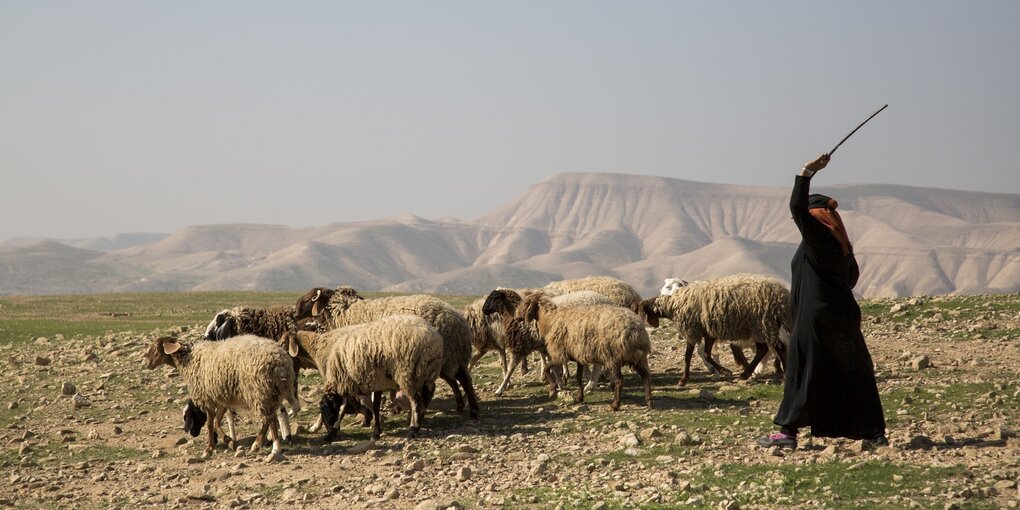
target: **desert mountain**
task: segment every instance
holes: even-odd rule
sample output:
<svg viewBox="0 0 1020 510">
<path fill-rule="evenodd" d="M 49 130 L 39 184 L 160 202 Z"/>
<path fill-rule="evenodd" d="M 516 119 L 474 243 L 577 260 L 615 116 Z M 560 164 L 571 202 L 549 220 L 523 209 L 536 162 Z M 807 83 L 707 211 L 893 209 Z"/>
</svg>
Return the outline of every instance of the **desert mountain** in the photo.
<svg viewBox="0 0 1020 510">
<path fill-rule="evenodd" d="M 660 177 L 611 174 L 575 173 L 557 175 L 536 184 L 521 197 L 471 222 L 433 221 L 408 215 L 380 220 L 300 228 L 274 225 L 212 225 L 188 227 L 170 235 L 108 251 L 82 249 L 49 241 L 27 245 L 21 242 L 0 247 L 0 294 L 173 290 L 251 289 L 304 290 L 313 286 L 348 284 L 366 290 L 380 290 L 480 294 L 498 285 L 537 286 L 556 279 L 602 274 L 624 278 L 645 294 L 655 293 L 665 277 L 699 279 L 741 272 L 767 273 L 789 280 L 789 261 L 799 238 L 788 211 L 789 189 L 700 183 Z M 984 193 L 871 184 L 818 189 L 837 198 L 863 271 L 856 292 L 868 297 L 960 293 L 1020 292 L 1020 195 Z"/>
</svg>

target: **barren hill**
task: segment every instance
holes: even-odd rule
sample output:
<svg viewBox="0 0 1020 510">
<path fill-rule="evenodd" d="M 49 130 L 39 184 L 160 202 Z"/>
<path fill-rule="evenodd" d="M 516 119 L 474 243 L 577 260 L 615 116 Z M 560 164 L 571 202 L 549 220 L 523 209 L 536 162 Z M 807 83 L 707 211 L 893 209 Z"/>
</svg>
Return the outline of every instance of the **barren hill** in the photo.
<svg viewBox="0 0 1020 510">
<path fill-rule="evenodd" d="M 55 243 L 0 247 L 0 294 L 27 294 L 132 290 L 246 289 L 301 290 L 314 286 L 348 284 L 364 289 L 479 294 L 497 285 L 536 286 L 555 279 L 602 274 L 619 276 L 635 285 L 643 294 L 654 293 L 666 276 L 696 279 L 749 271 L 789 278 L 789 260 L 799 239 L 788 210 L 789 189 L 712 184 L 657 177 L 613 174 L 573 173 L 557 175 L 538 183 L 522 196 L 472 222 L 433 221 L 411 216 L 301 228 L 272 225 L 212 225 L 188 227 L 163 238 L 113 251 L 77 250 Z M 1020 291 L 1020 195 L 985 193 L 872 184 L 818 189 L 838 199 L 863 271 L 858 293 L 872 297 L 956 293 L 999 293 Z"/>
</svg>

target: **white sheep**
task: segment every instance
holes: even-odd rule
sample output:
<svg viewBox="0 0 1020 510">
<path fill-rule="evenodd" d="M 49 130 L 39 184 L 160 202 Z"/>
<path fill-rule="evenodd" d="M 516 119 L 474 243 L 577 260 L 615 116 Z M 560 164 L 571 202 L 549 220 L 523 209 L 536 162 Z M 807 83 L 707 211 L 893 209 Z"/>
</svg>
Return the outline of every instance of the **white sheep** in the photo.
<svg viewBox="0 0 1020 510">
<path fill-rule="evenodd" d="M 695 282 L 676 289 L 670 296 L 662 296 L 642 302 L 642 309 L 649 323 L 658 327 L 658 318 L 669 318 L 677 326 L 679 337 L 687 342 L 684 373 L 677 385 L 684 386 L 689 378 L 690 361 L 695 347 L 704 342 L 707 362 L 715 366 L 716 370 L 728 375 L 733 374 L 711 358 L 712 345 L 719 340 L 729 341 L 733 346 L 735 358 L 740 348 L 754 346 L 755 358 L 745 366 L 741 378 L 748 379 L 771 348 L 777 352 L 777 369 L 781 371 L 792 320 L 789 289 L 775 278 L 762 275 L 740 274 L 727 277 Z"/>
<path fill-rule="evenodd" d="M 469 326 L 463 316 L 444 301 L 429 295 L 394 296 L 375 299 L 364 299 L 351 287 L 341 287 L 334 291 L 321 288 L 312 289 L 298 300 L 296 307 L 296 317 L 300 320 L 311 315 L 318 320 L 320 332 L 341 327 L 369 322 L 386 316 L 409 314 L 422 317 L 438 331 L 443 340 L 443 364 L 439 376 L 450 386 L 455 398 L 458 412 L 464 412 L 464 396 L 466 396 L 471 418 L 478 419 L 478 404 L 470 373 L 471 343 Z"/>
<path fill-rule="evenodd" d="M 631 285 L 617 278 L 605 276 L 592 276 L 584 278 L 563 280 L 547 284 L 542 290 L 553 296 L 579 291 L 593 291 L 609 298 L 613 304 L 638 312 L 642 298 Z"/>
<path fill-rule="evenodd" d="M 660 290 L 660 295 L 665 296 L 669 296 L 674 291 L 678 288 L 688 285 L 688 281 L 678 278 L 664 278 L 664 284 Z"/>
<path fill-rule="evenodd" d="M 322 341 L 331 347 L 317 355 L 316 365 L 324 368 L 323 395 L 320 406 L 324 425 L 328 426 L 326 440 L 331 442 L 335 438 L 338 419 L 345 414 L 346 408 L 356 396 L 370 396 L 375 425 L 373 439 L 380 438 L 382 428 L 380 408 L 383 391 L 398 389 L 410 398 L 411 415 L 409 437 L 417 436 L 435 389 L 435 380 L 439 375 L 443 360 L 443 340 L 439 333 L 423 318 L 413 315 L 392 315 L 367 323 L 338 328 L 322 334 Z M 291 354 L 299 355 L 292 343 Z"/>
<path fill-rule="evenodd" d="M 551 362 L 547 369 L 550 397 L 556 398 L 557 390 L 552 374 L 558 367 L 572 361 L 578 364 L 577 375 L 578 391 L 574 402 L 584 402 L 584 387 L 581 379 L 584 365 L 600 364 L 610 369 L 615 377 L 614 399 L 610 406 L 613 411 L 619 410 L 622 390 L 622 365 L 631 366 L 641 377 L 645 387 L 645 398 L 648 408 L 652 407 L 651 384 L 648 357 L 651 351 L 651 343 L 642 321 L 633 311 L 619 306 L 607 305 L 590 305 L 570 307 L 558 307 L 547 297 L 541 294 L 534 294 L 524 298 L 517 308 L 518 317 L 528 323 L 537 321 L 537 329 Z"/>
<path fill-rule="evenodd" d="M 265 431 L 269 430 L 273 443 L 270 460 L 281 457 L 281 433 L 274 417 L 282 402 L 287 400 L 294 409 L 300 410 L 300 403 L 294 389 L 294 366 L 292 358 L 275 341 L 250 335 L 246 335 L 219 342 L 200 342 L 192 346 L 180 343 L 173 337 L 162 337 L 153 342 L 145 355 L 146 367 L 152 369 L 164 364 L 177 368 L 188 387 L 189 395 L 195 405 L 213 418 L 209 420 L 207 454 L 211 452 L 216 443 L 215 423 L 229 409 L 250 409 L 262 419 L 263 425 L 252 446 L 252 451 L 257 451 L 261 446 Z"/>
</svg>

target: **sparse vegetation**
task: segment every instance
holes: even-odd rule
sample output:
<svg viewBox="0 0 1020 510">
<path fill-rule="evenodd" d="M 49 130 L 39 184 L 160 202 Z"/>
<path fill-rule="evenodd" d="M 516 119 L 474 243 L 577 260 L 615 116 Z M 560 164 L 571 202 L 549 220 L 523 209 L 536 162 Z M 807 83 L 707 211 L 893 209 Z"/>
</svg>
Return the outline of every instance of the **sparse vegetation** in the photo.
<svg viewBox="0 0 1020 510">
<path fill-rule="evenodd" d="M 645 410 L 639 391 L 626 391 L 620 413 L 607 410 L 611 394 L 604 385 L 579 405 L 571 403 L 572 387 L 553 402 L 533 371 L 499 398 L 491 394 L 502 378 L 495 354 L 485 357 L 473 374 L 482 400 L 482 421 L 476 426 L 455 413 L 448 390 L 441 390 L 425 423 L 426 437 L 412 442 L 401 439 L 407 423 L 388 418 L 382 440 L 364 453 L 351 453 L 369 440 L 370 430 L 349 417 L 336 444 L 321 446 L 318 434 L 299 433 L 284 465 L 268 465 L 245 453 L 234 455 L 219 448 L 209 460 L 200 458 L 205 437 L 191 439 L 181 429 L 180 411 L 187 389 L 170 370 L 142 371 L 140 354 L 152 337 L 170 332 L 194 340 L 217 310 L 236 304 L 263 306 L 294 301 L 299 293 L 207 293 L 16 297 L 0 298 L 0 353 L 7 383 L 0 386 L 0 464 L 12 490 L 0 494 L 0 505 L 16 508 L 71 506 L 86 508 L 189 507 L 207 500 L 218 507 L 265 507 L 304 499 L 314 506 L 363 505 L 386 508 L 409 508 L 426 498 L 486 508 L 677 508 L 788 508 L 945 508 L 1001 508 L 1018 502 L 1020 406 L 1020 295 L 962 296 L 862 301 L 865 331 L 874 358 L 893 448 L 861 452 L 853 441 L 805 437 L 800 449 L 777 456 L 752 446 L 754 438 L 773 430 L 771 420 L 782 394 L 782 385 L 768 377 L 757 377 L 748 384 L 709 375 L 696 363 L 689 386 L 677 389 L 683 347 L 668 323 L 653 333 L 652 367 L 656 409 Z M 304 409 L 297 421 L 307 426 L 316 416 L 321 376 L 306 371 L 299 380 Z M 242 446 L 248 446 L 257 429 L 252 417 L 242 413 L 239 426 Z M 68 382 L 88 403 L 78 408 L 61 390 Z M 472 296 L 440 296 L 457 308 L 472 300 Z M 640 387 L 639 378 L 627 372 L 623 383 L 630 390 Z M 466 481 L 457 480 L 465 466 L 472 472 Z M 623 440 L 633 433 L 635 446 Z M 425 468 L 411 468 L 420 459 Z"/>
</svg>

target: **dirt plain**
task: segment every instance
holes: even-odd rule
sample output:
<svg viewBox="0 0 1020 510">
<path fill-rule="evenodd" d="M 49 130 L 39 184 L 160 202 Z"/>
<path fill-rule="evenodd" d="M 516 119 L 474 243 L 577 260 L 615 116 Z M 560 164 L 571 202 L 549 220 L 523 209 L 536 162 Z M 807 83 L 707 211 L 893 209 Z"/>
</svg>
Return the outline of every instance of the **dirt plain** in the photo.
<svg viewBox="0 0 1020 510">
<path fill-rule="evenodd" d="M 669 323 L 652 333 L 655 410 L 644 408 L 638 378 L 625 371 L 624 406 L 615 414 L 608 407 L 609 393 L 604 384 L 582 404 L 573 404 L 569 390 L 551 402 L 533 370 L 499 398 L 493 394 L 500 377 L 498 359 L 490 354 L 473 373 L 482 403 L 482 418 L 476 423 L 455 413 L 448 389 L 441 385 L 421 438 L 407 441 L 405 419 L 388 413 L 383 439 L 370 443 L 368 431 L 348 417 L 338 441 L 323 446 L 319 435 L 300 430 L 282 462 L 266 462 L 267 447 L 257 454 L 248 452 L 257 426 L 243 414 L 239 424 L 241 450 L 232 453 L 221 444 L 210 458 L 202 457 L 205 437 L 191 438 L 182 429 L 181 408 L 188 395 L 178 375 L 167 367 L 145 371 L 140 357 L 153 339 L 168 332 L 195 341 L 205 324 L 175 322 L 170 312 L 165 327 L 84 335 L 71 330 L 47 336 L 24 335 L 0 346 L 4 374 L 0 392 L 0 466 L 5 478 L 0 491 L 0 507 L 29 508 L 592 508 L 941 508 L 1015 508 L 1020 500 L 1020 383 L 1020 295 L 948 296 L 863 301 L 865 334 L 874 359 L 892 446 L 869 450 L 860 442 L 805 437 L 796 451 L 765 450 L 754 445 L 754 439 L 772 431 L 771 420 L 781 396 L 780 382 L 768 374 L 747 380 L 710 376 L 698 359 L 688 387 L 676 388 L 682 364 L 682 347 Z M 295 421 L 305 427 L 315 419 L 320 395 L 316 373 L 303 373 L 300 392 L 304 407 Z M 734 366 L 724 345 L 716 351 L 724 365 Z"/>
</svg>

